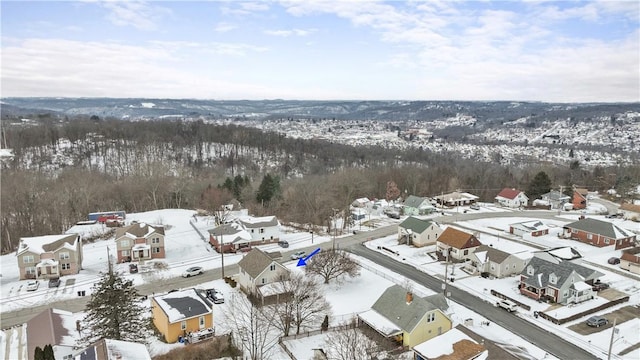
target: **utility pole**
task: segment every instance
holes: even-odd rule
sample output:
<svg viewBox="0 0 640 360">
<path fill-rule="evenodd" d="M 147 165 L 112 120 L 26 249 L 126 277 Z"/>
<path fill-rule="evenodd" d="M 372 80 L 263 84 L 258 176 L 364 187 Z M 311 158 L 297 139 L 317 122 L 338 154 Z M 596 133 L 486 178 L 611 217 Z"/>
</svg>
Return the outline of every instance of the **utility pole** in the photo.
<svg viewBox="0 0 640 360">
<path fill-rule="evenodd" d="M 614 338 L 614 336 L 616 328 L 616 322 L 617 318 L 614 318 L 614 319 L 611 336 L 608 351 L 608 355 L 607 360 L 609 360 L 611 359 L 611 355 Z"/>
<path fill-rule="evenodd" d="M 224 229 L 221 227 L 223 227 L 223 223 L 224 221 L 222 220 L 223 212 L 221 209 L 219 212 L 218 220 L 219 224 L 218 225 L 220 229 L 220 244 L 221 264 L 221 274 L 223 279 L 225 278 L 224 267 L 224 246 L 223 235 Z"/>
<path fill-rule="evenodd" d="M 112 265 L 110 259 L 110 255 L 109 248 L 108 246 L 106 247 L 107 253 L 108 271 L 109 274 L 111 275 L 113 272 Z"/>
</svg>

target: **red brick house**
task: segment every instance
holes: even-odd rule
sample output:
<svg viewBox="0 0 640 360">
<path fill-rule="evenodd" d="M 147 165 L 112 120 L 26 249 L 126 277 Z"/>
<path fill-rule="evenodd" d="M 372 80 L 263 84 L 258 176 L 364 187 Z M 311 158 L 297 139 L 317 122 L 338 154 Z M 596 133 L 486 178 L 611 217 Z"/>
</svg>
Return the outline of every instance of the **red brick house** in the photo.
<svg viewBox="0 0 640 360">
<path fill-rule="evenodd" d="M 447 257 L 447 253 L 451 259 L 462 260 L 469 259 L 471 255 L 481 244 L 479 240 L 472 234 L 470 234 L 452 227 L 447 227 L 438 238 L 436 242 L 436 249 L 443 257 Z"/>
<path fill-rule="evenodd" d="M 563 226 L 563 233 L 561 237 L 568 238 L 599 247 L 615 245 L 615 249 L 622 249 L 632 247 L 636 239 L 636 235 L 630 231 L 621 228 L 609 222 L 604 221 L 591 218 L 586 218 Z"/>
<path fill-rule="evenodd" d="M 640 247 L 634 247 L 634 248 L 623 250 L 622 254 L 620 258 L 620 265 L 619 263 L 620 268 L 624 269 L 636 274 L 640 274 Z"/>
<path fill-rule="evenodd" d="M 587 198 L 588 190 L 586 189 L 576 188 L 573 192 L 572 202 L 574 210 L 585 209 L 587 205 Z"/>
<path fill-rule="evenodd" d="M 150 225 L 143 223 L 135 223 L 128 226 L 117 229 L 115 237 L 117 253 L 117 258 L 118 262 L 149 260 L 157 258 L 165 258 L 165 247 L 164 243 L 165 233 L 163 226 L 155 225 Z"/>
</svg>

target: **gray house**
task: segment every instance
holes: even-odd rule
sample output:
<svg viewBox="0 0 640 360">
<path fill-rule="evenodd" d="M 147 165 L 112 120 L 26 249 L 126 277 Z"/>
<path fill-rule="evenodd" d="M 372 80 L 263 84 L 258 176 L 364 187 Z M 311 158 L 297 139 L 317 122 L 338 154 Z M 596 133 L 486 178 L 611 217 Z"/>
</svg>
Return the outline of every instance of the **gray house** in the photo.
<svg viewBox="0 0 640 360">
<path fill-rule="evenodd" d="M 414 216 L 421 215 L 425 215 L 430 213 L 436 211 L 436 209 L 431 203 L 429 199 L 424 197 L 419 197 L 411 195 L 403 202 L 404 208 L 404 215 Z"/>
<path fill-rule="evenodd" d="M 428 220 L 421 220 L 411 216 L 398 225 L 398 243 L 412 245 L 416 247 L 423 247 L 423 246 L 435 244 L 438 237 L 442 233 L 443 229 L 436 222 Z"/>
<path fill-rule="evenodd" d="M 570 261 L 554 260 L 548 257 L 546 258 L 534 256 L 525 267 L 520 274 L 520 293 L 537 300 L 548 300 L 553 302 L 565 304 L 576 303 L 591 299 L 596 295 L 591 288 L 595 280 L 604 275 L 604 274 L 592 269 Z"/>
<path fill-rule="evenodd" d="M 480 245 L 470 256 L 470 261 L 464 266 L 473 271 L 477 271 L 481 273 L 487 273 L 492 276 L 498 278 L 506 277 L 521 273 L 524 268 L 526 261 L 514 255 L 486 245 Z"/>
<path fill-rule="evenodd" d="M 551 206 L 552 209 L 560 209 L 566 203 L 571 203 L 571 197 L 564 194 L 558 191 L 553 190 L 543 195 L 542 194 L 541 199 Z"/>
</svg>

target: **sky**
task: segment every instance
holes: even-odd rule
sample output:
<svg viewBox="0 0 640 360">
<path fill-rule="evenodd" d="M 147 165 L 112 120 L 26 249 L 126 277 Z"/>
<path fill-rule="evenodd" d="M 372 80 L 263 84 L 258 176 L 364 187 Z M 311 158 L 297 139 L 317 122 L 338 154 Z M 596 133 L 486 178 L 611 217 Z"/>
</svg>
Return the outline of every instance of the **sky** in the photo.
<svg viewBox="0 0 640 360">
<path fill-rule="evenodd" d="M 640 102 L 640 2 L 632 1 L 280 1 L 0 1 L 1 26 L 1 58 L 0 97 L 101 97 L 186 98 L 226 100 L 248 99 L 325 100 L 503 100 L 559 102 Z"/>
</svg>

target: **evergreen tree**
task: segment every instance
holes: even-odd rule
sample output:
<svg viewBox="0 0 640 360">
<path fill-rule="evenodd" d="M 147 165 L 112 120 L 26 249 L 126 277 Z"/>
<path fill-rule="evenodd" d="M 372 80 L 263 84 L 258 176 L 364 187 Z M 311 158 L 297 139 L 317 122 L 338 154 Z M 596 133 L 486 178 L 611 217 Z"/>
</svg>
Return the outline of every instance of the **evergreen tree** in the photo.
<svg viewBox="0 0 640 360">
<path fill-rule="evenodd" d="M 37 345 L 34 351 L 34 360 L 44 360 L 44 353 L 43 349 L 38 346 Z"/>
<path fill-rule="evenodd" d="M 51 344 L 48 344 L 47 346 L 46 344 L 43 350 L 43 360 L 55 360 L 55 357 L 53 349 Z"/>
<path fill-rule="evenodd" d="M 324 319 L 321 325 L 321 330 L 323 331 L 327 331 L 329 326 L 329 320 L 328 315 L 325 315 Z"/>
<path fill-rule="evenodd" d="M 120 273 L 109 271 L 93 285 L 91 299 L 85 309 L 86 315 L 82 322 L 83 336 L 80 342 L 84 344 L 92 343 L 102 338 L 127 341 L 144 342 L 150 332 L 148 324 L 147 312 L 140 303 L 140 297 L 131 280 L 126 280 Z"/>
<path fill-rule="evenodd" d="M 539 171 L 541 172 L 537 173 L 530 183 L 528 189 L 526 193 L 529 198 L 533 200 L 540 198 L 544 194 L 549 192 L 551 188 L 551 181 L 548 175 L 543 171 Z"/>
<path fill-rule="evenodd" d="M 261 203 L 269 203 L 273 199 L 280 195 L 280 180 L 278 176 L 273 177 L 269 174 L 266 174 L 263 179 L 258 189 L 256 197 L 257 201 Z"/>
</svg>

